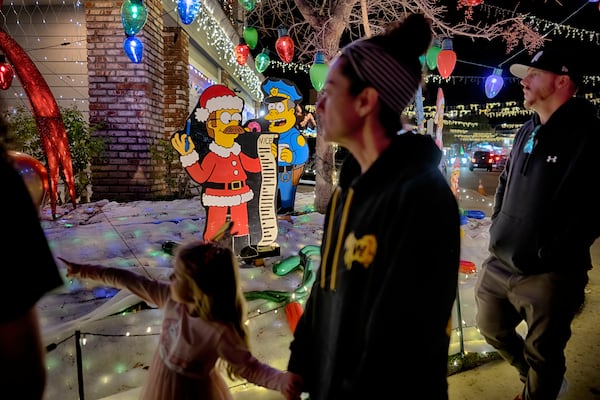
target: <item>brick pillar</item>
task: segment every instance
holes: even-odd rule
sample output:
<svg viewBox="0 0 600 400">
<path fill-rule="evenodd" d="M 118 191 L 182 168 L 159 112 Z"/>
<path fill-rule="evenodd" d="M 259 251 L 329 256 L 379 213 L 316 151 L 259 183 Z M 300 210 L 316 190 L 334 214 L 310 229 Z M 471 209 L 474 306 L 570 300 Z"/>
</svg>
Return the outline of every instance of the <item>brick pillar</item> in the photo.
<svg viewBox="0 0 600 400">
<path fill-rule="evenodd" d="M 152 161 L 151 148 L 165 135 L 163 94 L 164 74 L 162 2 L 158 0 L 144 0 L 149 15 L 146 24 L 137 35 L 144 47 L 141 64 L 133 64 L 123 50 L 123 42 L 126 37 L 122 25 L 120 12 L 122 1 L 88 1 L 85 8 L 87 29 L 90 113 L 90 123 L 100 123 L 104 126 L 94 134 L 103 138 L 106 144 L 105 156 L 93 161 L 92 170 L 93 200 L 106 199 L 117 201 L 148 200 L 156 199 L 165 194 L 164 174 L 161 167 Z"/>
<path fill-rule="evenodd" d="M 189 37 L 187 33 L 179 27 L 170 27 L 165 29 L 164 34 L 165 51 L 164 58 L 165 71 L 164 82 L 164 108 L 165 138 L 169 138 L 172 133 L 183 129 L 188 116 L 189 94 Z"/>
<path fill-rule="evenodd" d="M 164 54 L 165 73 L 164 78 L 164 116 L 165 126 L 164 137 L 156 148 L 155 161 L 158 155 L 159 162 L 163 164 L 163 172 L 167 188 L 167 194 L 171 197 L 179 198 L 188 196 L 197 185 L 191 185 L 189 176 L 183 169 L 178 154 L 169 142 L 173 133 L 184 131 L 188 116 L 190 88 L 189 83 L 189 35 L 180 27 L 166 27 L 163 33 L 165 47 Z"/>
</svg>

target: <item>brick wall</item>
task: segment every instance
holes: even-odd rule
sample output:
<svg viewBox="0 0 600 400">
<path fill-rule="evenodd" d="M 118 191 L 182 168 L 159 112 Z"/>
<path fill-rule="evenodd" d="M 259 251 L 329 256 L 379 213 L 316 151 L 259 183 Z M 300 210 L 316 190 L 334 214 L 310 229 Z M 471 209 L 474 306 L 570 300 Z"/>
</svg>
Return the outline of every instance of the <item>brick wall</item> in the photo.
<svg viewBox="0 0 600 400">
<path fill-rule="evenodd" d="M 164 175 L 164 164 L 152 161 L 151 150 L 165 135 L 164 106 L 164 75 L 162 2 L 155 0 L 144 0 L 149 15 L 146 24 L 136 36 L 142 41 L 144 47 L 142 61 L 138 65 L 131 62 L 123 50 L 125 35 L 121 20 L 121 1 L 88 1 L 85 6 L 87 30 L 90 122 L 105 125 L 95 135 L 103 138 L 106 144 L 106 154 L 92 164 L 93 180 L 93 191 L 92 200 L 106 199 L 118 201 L 127 201 L 159 198 L 167 193 Z"/>
</svg>

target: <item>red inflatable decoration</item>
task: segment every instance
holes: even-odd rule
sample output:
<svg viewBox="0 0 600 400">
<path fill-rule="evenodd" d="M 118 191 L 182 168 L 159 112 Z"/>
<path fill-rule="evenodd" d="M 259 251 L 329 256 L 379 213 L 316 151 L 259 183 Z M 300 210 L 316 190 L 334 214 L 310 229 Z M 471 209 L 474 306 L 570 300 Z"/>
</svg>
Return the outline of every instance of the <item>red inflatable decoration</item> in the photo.
<svg viewBox="0 0 600 400">
<path fill-rule="evenodd" d="M 20 45 L 7 34 L 4 30 L 0 29 L 0 48 L 14 69 L 30 102 L 43 149 L 46 157 L 49 179 L 50 199 L 53 217 L 56 217 L 56 210 L 58 195 L 59 165 L 63 169 L 63 173 L 73 206 L 76 207 L 76 195 L 74 183 L 73 169 L 67 134 L 59 108 L 48 85 L 35 65 Z"/>
<path fill-rule="evenodd" d="M 294 333 L 295 329 L 300 318 L 303 313 L 303 309 L 299 302 L 289 302 L 285 307 L 285 311 L 288 323 L 292 333 Z"/>
<path fill-rule="evenodd" d="M 49 189 L 47 171 L 43 164 L 33 157 L 27 154 L 15 151 L 9 151 L 8 154 L 13 159 L 14 167 L 22 177 L 35 205 L 38 207 L 42 206 L 46 198 Z"/>
<path fill-rule="evenodd" d="M 6 63 L 3 55 L 0 55 L 0 90 L 7 90 L 11 86 L 13 79 L 14 71 L 11 65 Z"/>
<path fill-rule="evenodd" d="M 475 273 L 477 270 L 475 263 L 468 261 L 464 260 L 460 260 L 460 264 L 459 269 L 461 273 L 468 274 Z"/>
</svg>

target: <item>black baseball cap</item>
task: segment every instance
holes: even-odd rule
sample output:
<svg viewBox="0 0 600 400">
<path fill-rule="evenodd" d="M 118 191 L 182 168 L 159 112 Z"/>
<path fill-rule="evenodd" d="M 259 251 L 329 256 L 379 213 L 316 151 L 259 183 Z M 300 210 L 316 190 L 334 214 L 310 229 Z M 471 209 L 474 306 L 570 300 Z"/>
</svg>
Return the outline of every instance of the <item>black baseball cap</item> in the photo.
<svg viewBox="0 0 600 400">
<path fill-rule="evenodd" d="M 554 73 L 560 75 L 567 75 L 578 85 L 581 83 L 582 77 L 580 70 L 578 69 L 573 57 L 556 49 L 549 49 L 540 50 L 537 54 L 536 53 L 529 64 L 514 64 L 510 66 L 509 71 L 515 76 L 522 79 L 526 76 L 529 68 L 534 68 Z"/>
</svg>

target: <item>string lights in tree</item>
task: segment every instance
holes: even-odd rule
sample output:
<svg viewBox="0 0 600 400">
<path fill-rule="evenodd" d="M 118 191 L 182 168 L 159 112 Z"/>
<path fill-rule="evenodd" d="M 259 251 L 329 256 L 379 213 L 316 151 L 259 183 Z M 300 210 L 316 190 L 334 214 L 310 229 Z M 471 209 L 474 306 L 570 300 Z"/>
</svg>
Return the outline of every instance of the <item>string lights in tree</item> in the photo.
<svg viewBox="0 0 600 400">
<path fill-rule="evenodd" d="M 240 66 L 237 62 L 234 51 L 235 43 L 231 41 L 231 36 L 219 29 L 215 34 L 218 38 L 210 37 L 205 45 L 216 48 L 218 54 L 222 59 L 235 65 L 236 73 L 245 85 L 249 85 L 251 93 L 259 98 L 260 89 L 256 90 L 254 88 L 259 88 L 260 82 L 256 76 L 255 69 L 247 66 Z M 600 40 L 600 33 L 566 25 L 540 19 L 534 16 L 528 16 L 526 20 L 531 26 L 539 27 L 539 31 L 547 31 L 555 27 L 557 33 L 576 40 L 589 41 L 593 44 L 598 44 Z M 431 79 L 437 79 L 446 84 L 471 84 L 469 82 L 483 86 L 488 74 L 476 77 L 457 77 L 451 76 L 442 81 L 440 75 L 431 75 Z M 211 11 L 201 7 L 202 20 L 198 21 L 198 30 L 206 31 L 217 30 L 219 23 L 210 13 Z M 501 11 L 511 15 L 517 14 L 510 10 L 504 10 L 482 3 L 480 7 L 489 14 L 495 15 Z M 312 64 L 296 64 L 291 62 L 286 65 L 287 69 L 300 71 L 308 73 Z M 587 76 L 584 85 L 598 87 L 600 83 L 600 76 Z M 9 11 L 4 14 L 13 14 L 13 9 L 17 10 L 13 15 L 27 15 L 17 9 L 18 5 L 11 4 Z M 89 100 L 84 97 L 71 96 L 73 102 L 85 103 Z M 277 60 L 270 60 L 271 67 L 276 67 L 282 63 Z M 513 77 L 504 77 L 505 86 L 512 81 Z M 590 0 L 594 13 L 598 3 Z M 130 2 L 129 3 L 144 5 L 144 1 Z M 177 0 L 172 0 L 173 6 L 169 8 L 174 10 Z M 19 82 L 13 82 L 12 87 L 20 87 Z M 44 12 L 45 10 L 38 7 L 35 12 Z M 85 61 L 75 60 L 76 63 L 85 63 Z M 208 24 L 204 23 L 207 18 L 211 20 Z M 60 96 L 59 101 L 67 101 Z M 77 24 L 86 25 L 76 21 Z M 14 97 L 18 97 L 17 91 Z M 48 9 L 52 11 L 52 6 Z M 237 74 L 238 70 L 242 73 Z"/>
<path fill-rule="evenodd" d="M 480 6 L 483 2 L 483 0 L 459 0 L 457 4 L 457 9 L 460 10 L 461 8 L 465 8 L 465 19 L 469 20 L 473 19 L 473 7 Z"/>
</svg>

